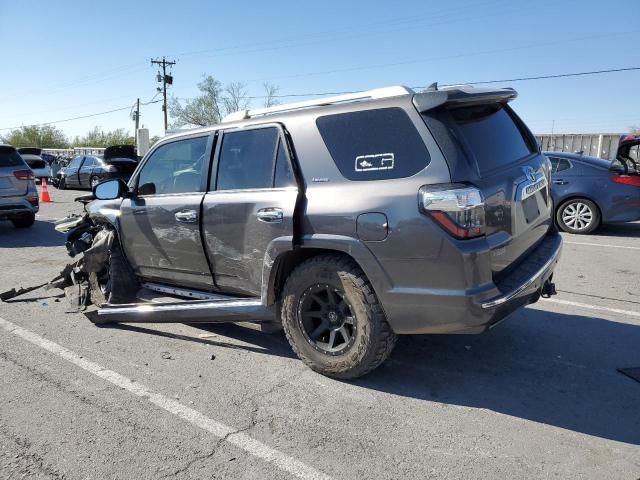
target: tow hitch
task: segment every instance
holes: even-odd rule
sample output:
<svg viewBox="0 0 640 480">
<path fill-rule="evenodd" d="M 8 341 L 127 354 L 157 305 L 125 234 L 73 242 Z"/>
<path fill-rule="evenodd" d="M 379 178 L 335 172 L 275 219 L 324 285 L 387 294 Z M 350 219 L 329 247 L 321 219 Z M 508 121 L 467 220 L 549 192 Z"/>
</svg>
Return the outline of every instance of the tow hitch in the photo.
<svg viewBox="0 0 640 480">
<path fill-rule="evenodd" d="M 541 296 L 544 298 L 549 298 L 554 295 L 557 295 L 555 284 L 549 278 L 544 284 L 541 290 Z"/>
</svg>

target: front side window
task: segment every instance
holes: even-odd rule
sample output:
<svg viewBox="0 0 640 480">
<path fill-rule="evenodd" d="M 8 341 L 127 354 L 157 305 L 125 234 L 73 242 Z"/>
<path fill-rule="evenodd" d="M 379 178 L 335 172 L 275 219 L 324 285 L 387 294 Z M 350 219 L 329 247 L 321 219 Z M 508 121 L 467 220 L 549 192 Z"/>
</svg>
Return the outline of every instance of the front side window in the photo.
<svg viewBox="0 0 640 480">
<path fill-rule="evenodd" d="M 138 183 L 138 190 L 141 195 L 156 194 L 171 194 L 197 192 L 201 190 L 201 181 L 203 169 L 207 163 L 205 156 L 208 137 L 199 137 L 175 141 L 158 147 L 147 161 L 139 174 Z"/>
<path fill-rule="evenodd" d="M 404 110 L 396 107 L 322 116 L 317 119 L 316 123 L 324 142 L 341 174 L 348 179 L 358 181 L 400 178 L 412 176 L 426 167 L 430 161 L 429 152 L 410 118 Z"/>
<path fill-rule="evenodd" d="M 271 188 L 273 184 L 273 169 L 277 143 L 279 138 L 279 130 L 275 127 L 269 127 L 249 130 L 225 132 L 223 136 L 218 165 L 217 190 L 254 189 Z"/>
</svg>

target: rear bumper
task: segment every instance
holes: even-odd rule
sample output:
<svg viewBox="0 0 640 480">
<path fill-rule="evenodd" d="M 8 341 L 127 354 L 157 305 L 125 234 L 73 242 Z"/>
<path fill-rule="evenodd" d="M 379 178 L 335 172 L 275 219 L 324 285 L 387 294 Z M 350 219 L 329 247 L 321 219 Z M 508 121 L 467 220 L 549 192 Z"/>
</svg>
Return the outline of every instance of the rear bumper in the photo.
<svg viewBox="0 0 640 480">
<path fill-rule="evenodd" d="M 33 191 L 30 188 L 26 195 L 23 195 L 11 197 L 0 197 L 0 220 L 9 220 L 18 216 L 37 213 L 39 210 L 39 204 L 37 201 L 34 205 L 26 199 L 31 198 L 38 199 L 38 194 L 34 187 Z"/>
<path fill-rule="evenodd" d="M 555 267 L 560 257 L 562 248 L 562 238 L 554 228 L 543 240 L 539 246 L 510 274 L 497 283 L 491 283 L 464 290 L 416 289 L 393 289 L 382 294 L 382 303 L 392 328 L 397 334 L 458 333 L 480 333 L 495 325 L 526 305 L 537 301 L 546 282 L 551 281 Z"/>
</svg>

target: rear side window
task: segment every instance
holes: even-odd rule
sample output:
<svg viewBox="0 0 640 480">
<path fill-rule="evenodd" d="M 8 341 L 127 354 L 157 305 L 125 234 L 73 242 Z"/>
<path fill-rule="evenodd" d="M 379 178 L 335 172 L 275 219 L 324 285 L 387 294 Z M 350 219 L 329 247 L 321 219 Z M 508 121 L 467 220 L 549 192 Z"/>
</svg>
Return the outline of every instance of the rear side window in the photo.
<svg viewBox="0 0 640 480">
<path fill-rule="evenodd" d="M 571 164 L 568 160 L 563 158 L 551 157 L 550 159 L 552 166 L 552 173 L 556 173 L 571 168 Z"/>
<path fill-rule="evenodd" d="M 12 148 L 0 147 L 0 167 L 19 166 L 23 166 L 25 165 L 20 155 Z"/>
<path fill-rule="evenodd" d="M 217 190 L 251 189 L 272 188 L 274 162 L 276 153 L 276 147 L 279 136 L 279 130 L 273 127 L 241 131 L 224 132 L 219 158 L 217 185 Z"/>
<path fill-rule="evenodd" d="M 317 127 L 337 167 L 345 178 L 355 181 L 379 180 L 409 177 L 424 169 L 430 162 L 429 152 L 412 122 L 404 110 L 396 107 L 322 116 L 316 120 Z"/>
<path fill-rule="evenodd" d="M 476 160 L 481 173 L 498 168 L 518 160 L 534 152 L 511 114 L 501 105 L 492 104 L 490 105 L 479 105 L 454 109 L 450 110 L 451 115 L 458 128 Z"/>
</svg>

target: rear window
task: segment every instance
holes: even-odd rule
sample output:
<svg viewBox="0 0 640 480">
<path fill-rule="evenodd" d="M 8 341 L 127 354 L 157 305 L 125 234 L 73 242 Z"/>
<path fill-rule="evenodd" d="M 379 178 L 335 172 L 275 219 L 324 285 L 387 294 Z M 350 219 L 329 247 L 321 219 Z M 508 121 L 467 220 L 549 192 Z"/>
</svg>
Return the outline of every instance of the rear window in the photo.
<svg viewBox="0 0 640 480">
<path fill-rule="evenodd" d="M 316 120 L 317 127 L 337 167 L 345 178 L 355 181 L 379 180 L 409 177 L 424 169 L 430 162 L 429 152 L 414 125 L 404 110 L 395 107 L 323 116 Z"/>
<path fill-rule="evenodd" d="M 479 105 L 454 109 L 450 110 L 451 115 L 460 132 L 477 161 L 480 172 L 484 172 L 495 169 L 513 162 L 531 154 L 533 150 L 512 116 L 502 105 Z"/>
<path fill-rule="evenodd" d="M 28 166 L 32 169 L 42 169 L 47 167 L 46 161 L 42 160 L 38 160 L 36 159 L 32 160 L 26 159 L 28 160 L 25 160 Z"/>
<path fill-rule="evenodd" d="M 24 163 L 20 155 L 12 148 L 0 147 L 0 167 L 19 166 L 24 166 Z"/>
</svg>

